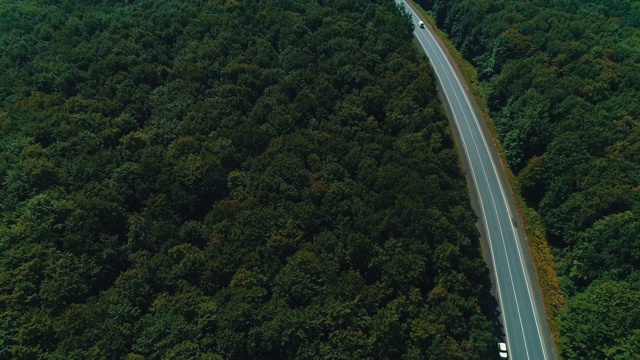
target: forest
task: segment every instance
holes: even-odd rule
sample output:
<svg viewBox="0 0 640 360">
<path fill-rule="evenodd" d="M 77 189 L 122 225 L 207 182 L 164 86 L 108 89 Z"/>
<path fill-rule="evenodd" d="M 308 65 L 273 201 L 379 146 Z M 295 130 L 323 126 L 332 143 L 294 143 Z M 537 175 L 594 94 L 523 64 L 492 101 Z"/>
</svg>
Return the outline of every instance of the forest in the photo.
<svg viewBox="0 0 640 360">
<path fill-rule="evenodd" d="M 561 351 L 564 359 L 637 359 L 640 352 L 640 66 L 640 3 L 632 0 L 559 0 L 555 1 L 465 0 L 419 0 L 420 4 L 432 13 L 438 25 L 445 30 L 467 58 L 473 62 L 488 93 L 489 106 L 508 161 L 518 178 L 519 190 L 530 206 L 536 209 L 542 217 L 548 239 L 554 250 L 563 288 L 570 299 L 557 318 L 561 333 Z"/>
<path fill-rule="evenodd" d="M 0 314 L 0 359 L 491 359 L 497 356 L 488 270 L 480 254 L 479 236 L 459 160 L 428 63 L 412 43 L 413 25 L 392 0 L 224 0 L 19 0 L 0 2 Z M 608 232 L 605 222 L 620 222 L 632 216 L 629 210 L 607 218 L 583 236 L 600 237 Z M 617 146 L 620 162 L 631 149 L 627 143 Z M 619 120 L 618 126 L 632 126 L 634 119 Z M 634 291 L 616 282 L 608 287 Z"/>
</svg>

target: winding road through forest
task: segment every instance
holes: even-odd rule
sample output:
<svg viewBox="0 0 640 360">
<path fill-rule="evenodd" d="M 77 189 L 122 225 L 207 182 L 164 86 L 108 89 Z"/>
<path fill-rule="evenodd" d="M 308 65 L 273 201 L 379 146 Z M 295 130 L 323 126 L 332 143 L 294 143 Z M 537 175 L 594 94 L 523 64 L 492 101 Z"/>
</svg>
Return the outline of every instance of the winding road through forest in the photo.
<svg viewBox="0 0 640 360">
<path fill-rule="evenodd" d="M 507 186 L 499 171 L 500 163 L 495 154 L 492 143 L 483 130 L 484 123 L 472 96 L 465 85 L 457 66 L 438 41 L 429 26 L 422 28 L 417 26 L 420 18 L 413 8 L 403 0 L 395 0 L 410 13 L 415 26 L 415 36 L 430 60 L 439 81 L 440 87 L 456 126 L 460 141 L 465 153 L 469 173 L 475 186 L 471 191 L 475 193 L 481 210 L 482 230 L 489 244 L 492 268 L 509 352 L 509 358 L 517 360 L 529 360 L 556 359 L 555 352 L 542 307 L 536 278 L 528 265 L 528 250 L 516 226 L 518 214 L 512 207 Z"/>
</svg>

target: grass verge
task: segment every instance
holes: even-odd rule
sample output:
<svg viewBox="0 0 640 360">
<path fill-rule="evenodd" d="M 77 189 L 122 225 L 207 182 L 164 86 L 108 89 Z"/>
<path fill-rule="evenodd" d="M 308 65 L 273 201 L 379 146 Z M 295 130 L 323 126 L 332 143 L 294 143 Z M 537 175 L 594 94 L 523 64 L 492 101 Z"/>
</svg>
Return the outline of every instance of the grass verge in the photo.
<svg viewBox="0 0 640 360">
<path fill-rule="evenodd" d="M 533 209 L 527 206 L 518 189 L 518 179 L 512 172 L 508 165 L 494 125 L 490 116 L 487 99 L 488 95 L 484 86 L 478 81 L 477 72 L 474 66 L 464 59 L 462 55 L 448 38 L 446 34 L 437 28 L 435 21 L 430 14 L 412 1 L 412 6 L 417 9 L 428 23 L 438 34 L 449 52 L 453 57 L 464 76 L 464 80 L 472 91 L 492 138 L 492 140 L 506 174 L 509 186 L 522 221 L 527 243 L 533 260 L 537 278 L 542 295 L 545 312 L 556 347 L 559 350 L 559 334 L 558 325 L 555 320 L 560 311 L 567 299 L 561 289 L 555 266 L 555 262 L 546 238 L 545 231 L 539 214 Z"/>
</svg>

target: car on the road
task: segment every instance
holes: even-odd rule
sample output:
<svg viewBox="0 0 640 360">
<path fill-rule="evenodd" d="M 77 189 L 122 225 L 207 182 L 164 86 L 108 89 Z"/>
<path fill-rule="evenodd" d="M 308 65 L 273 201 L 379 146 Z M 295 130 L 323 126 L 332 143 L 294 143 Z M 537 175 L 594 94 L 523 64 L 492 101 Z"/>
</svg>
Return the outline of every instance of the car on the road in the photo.
<svg viewBox="0 0 640 360">
<path fill-rule="evenodd" d="M 502 342 L 500 342 L 498 343 L 499 351 L 499 355 L 501 359 L 506 359 L 508 358 L 507 349 L 506 343 Z"/>
<path fill-rule="evenodd" d="M 425 28 L 425 25 L 423 21 L 419 21 L 418 24 L 419 27 L 421 28 Z"/>
</svg>

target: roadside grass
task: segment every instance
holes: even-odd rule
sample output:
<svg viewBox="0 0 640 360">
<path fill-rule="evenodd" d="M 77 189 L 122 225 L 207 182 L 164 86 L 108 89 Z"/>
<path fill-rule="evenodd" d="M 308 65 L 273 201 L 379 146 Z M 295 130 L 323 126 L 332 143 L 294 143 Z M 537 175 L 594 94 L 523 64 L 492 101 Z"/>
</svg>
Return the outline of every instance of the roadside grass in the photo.
<svg viewBox="0 0 640 360">
<path fill-rule="evenodd" d="M 555 265 L 555 261 L 548 243 L 540 216 L 535 210 L 527 206 L 519 191 L 518 179 L 512 172 L 506 161 L 506 158 L 490 114 L 487 101 L 488 95 L 484 86 L 478 81 L 477 72 L 474 66 L 465 60 L 444 32 L 437 28 L 435 21 L 429 13 L 412 1 L 412 6 L 419 11 L 429 25 L 437 32 L 445 46 L 456 62 L 464 76 L 464 80 L 472 91 L 492 138 L 492 140 L 506 174 L 509 186 L 522 222 L 528 246 L 533 260 L 537 278 L 542 295 L 545 312 L 556 348 L 559 349 L 560 339 L 558 327 L 556 320 L 560 310 L 566 302 L 566 298 L 561 288 Z"/>
</svg>

